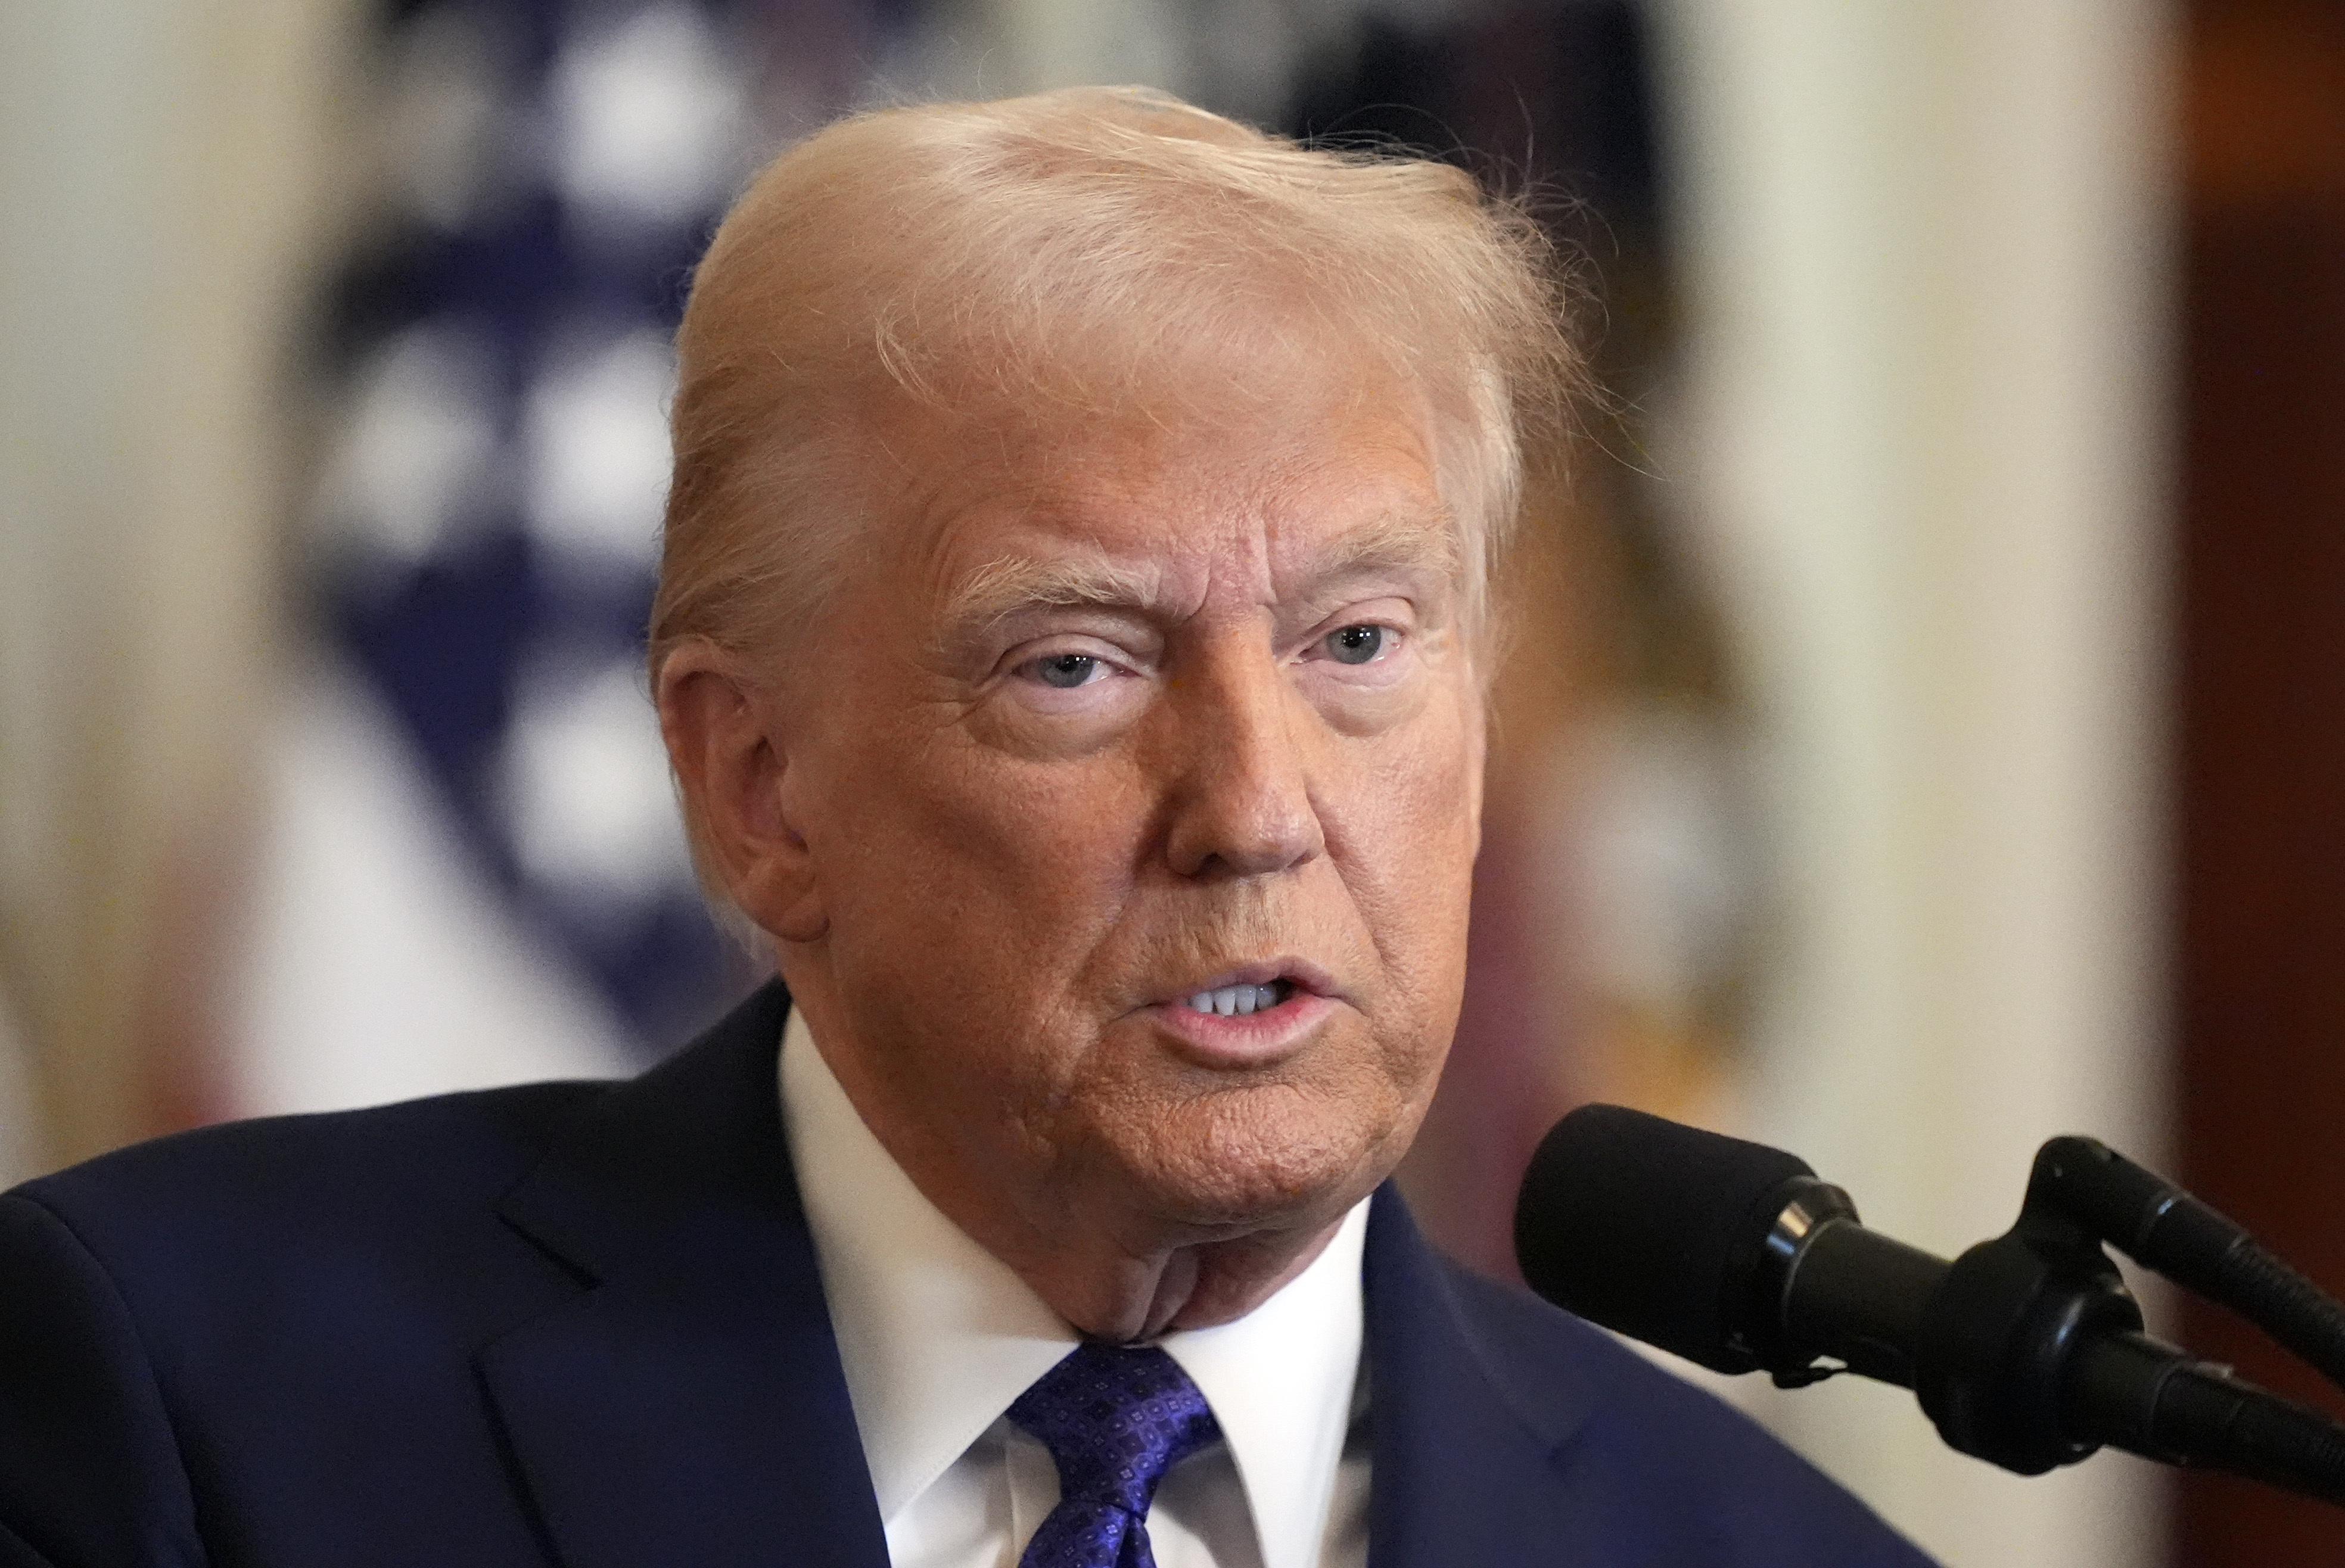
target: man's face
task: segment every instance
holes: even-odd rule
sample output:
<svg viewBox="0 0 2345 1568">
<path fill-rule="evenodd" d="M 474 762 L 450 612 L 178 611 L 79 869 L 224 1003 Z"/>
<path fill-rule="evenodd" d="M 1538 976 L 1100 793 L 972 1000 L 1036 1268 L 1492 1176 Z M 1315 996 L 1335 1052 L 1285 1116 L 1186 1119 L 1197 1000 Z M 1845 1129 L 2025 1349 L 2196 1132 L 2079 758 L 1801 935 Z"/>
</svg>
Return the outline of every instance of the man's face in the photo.
<svg viewBox="0 0 2345 1568">
<path fill-rule="evenodd" d="M 1460 544 L 1436 492 L 1433 456 L 1417 399 L 1391 379 L 1353 366 L 1308 374 L 1247 420 L 1210 417 L 1211 385 L 1088 419 L 992 406 L 954 415 L 898 404 L 878 427 L 885 472 L 871 521 L 878 545 L 791 649 L 779 698 L 786 814 L 805 845 L 826 931 L 784 958 L 839 1077 L 882 1139 L 949 1214 L 1038 1236 L 1101 1226 L 1135 1250 L 1169 1229 L 1201 1240 L 1325 1225 L 1375 1185 L 1403 1152 L 1431 1095 L 1460 1004 L 1470 867 L 1477 840 L 1484 719 L 1457 591 Z"/>
</svg>

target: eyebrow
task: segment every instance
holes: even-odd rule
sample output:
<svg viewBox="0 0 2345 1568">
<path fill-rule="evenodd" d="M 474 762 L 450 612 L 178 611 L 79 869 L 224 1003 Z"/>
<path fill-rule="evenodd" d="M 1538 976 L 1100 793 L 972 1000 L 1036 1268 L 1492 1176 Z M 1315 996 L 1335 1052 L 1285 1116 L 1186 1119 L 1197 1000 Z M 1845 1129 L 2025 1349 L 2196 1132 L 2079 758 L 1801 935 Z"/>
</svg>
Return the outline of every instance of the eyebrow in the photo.
<svg viewBox="0 0 2345 1568">
<path fill-rule="evenodd" d="M 1162 574 L 1152 567 L 1127 565 L 1097 555 L 1050 560 L 1008 557 L 981 565 L 953 592 L 944 607 L 941 623 L 949 626 L 990 625 L 1025 610 L 1042 607 L 1143 607 L 1159 596 Z M 1456 528 L 1445 512 L 1387 514 L 1341 537 L 1312 566 L 1309 583 L 1315 588 L 1344 580 L 1388 572 L 1436 574 L 1454 583 L 1460 577 L 1461 546 Z"/>
<path fill-rule="evenodd" d="M 1023 610 L 1034 607 L 1101 605 L 1143 606 L 1156 596 L 1160 578 L 1156 572 L 1121 564 L 1100 557 L 1047 560 L 1012 557 L 997 560 L 979 568 L 955 591 L 944 608 L 943 625 L 990 625 Z"/>
<path fill-rule="evenodd" d="M 1431 572 L 1457 583 L 1463 571 L 1462 545 L 1455 521 L 1445 508 L 1435 512 L 1390 512 L 1343 535 L 1314 566 L 1312 581 L 1315 584 L 1387 572 Z"/>
</svg>

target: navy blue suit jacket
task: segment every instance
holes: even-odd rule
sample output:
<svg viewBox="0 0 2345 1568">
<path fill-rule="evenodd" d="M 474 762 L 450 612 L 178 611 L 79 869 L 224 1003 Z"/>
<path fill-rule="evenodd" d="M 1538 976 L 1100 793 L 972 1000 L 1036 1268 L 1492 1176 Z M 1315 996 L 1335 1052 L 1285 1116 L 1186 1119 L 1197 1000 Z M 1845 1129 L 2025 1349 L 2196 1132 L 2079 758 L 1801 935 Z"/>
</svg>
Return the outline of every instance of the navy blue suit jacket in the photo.
<svg viewBox="0 0 2345 1568">
<path fill-rule="evenodd" d="M 777 1109 L 775 1057 L 787 998 L 771 986 L 675 1059 L 630 1084 L 557 1083 L 209 1129 L 130 1148 L 0 1196 L 0 1565 L 9 1568 L 548 1565 L 580 1568 L 814 1564 L 886 1568 L 885 1547 Z M 1364 1269 L 1373 1429 L 1372 1568 L 1522 1564 L 1909 1568 L 1924 1561 L 1874 1516 L 1745 1420 L 1563 1313 L 1440 1259 L 1388 1190 L 1374 1200 Z"/>
</svg>

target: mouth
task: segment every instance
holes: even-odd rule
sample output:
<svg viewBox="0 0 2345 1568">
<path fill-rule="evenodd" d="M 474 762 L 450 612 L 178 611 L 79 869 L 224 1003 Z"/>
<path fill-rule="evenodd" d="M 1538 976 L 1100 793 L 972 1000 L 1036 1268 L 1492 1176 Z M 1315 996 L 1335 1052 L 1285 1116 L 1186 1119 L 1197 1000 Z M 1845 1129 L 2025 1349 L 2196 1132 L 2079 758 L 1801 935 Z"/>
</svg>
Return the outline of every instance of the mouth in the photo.
<svg viewBox="0 0 2345 1568">
<path fill-rule="evenodd" d="M 1189 996 L 1181 1004 L 1193 1012 L 1223 1017 L 1246 1017 L 1281 1006 L 1294 996 L 1296 988 L 1294 981 L 1282 978 L 1261 984 L 1237 984 L 1202 990 Z"/>
<path fill-rule="evenodd" d="M 1148 1008 L 1184 1056 L 1200 1065 L 1215 1067 L 1258 1067 L 1275 1064 L 1302 1047 L 1334 1011 L 1339 998 L 1331 978 L 1314 966 L 1283 957 L 1207 977 Z"/>
</svg>

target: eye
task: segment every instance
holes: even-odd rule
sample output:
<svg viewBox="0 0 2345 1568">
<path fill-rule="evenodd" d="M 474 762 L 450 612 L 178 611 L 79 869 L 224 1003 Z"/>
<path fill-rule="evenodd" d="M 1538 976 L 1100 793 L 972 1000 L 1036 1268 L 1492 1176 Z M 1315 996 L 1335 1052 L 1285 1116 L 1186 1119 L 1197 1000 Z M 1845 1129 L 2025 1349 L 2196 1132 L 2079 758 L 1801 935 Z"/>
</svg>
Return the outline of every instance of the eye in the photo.
<svg viewBox="0 0 2345 1568">
<path fill-rule="evenodd" d="M 1364 623 L 1343 627 L 1328 634 L 1322 642 L 1330 658 L 1339 663 L 1349 664 L 1362 664 L 1371 662 L 1386 650 L 1391 636 L 1390 628 L 1372 623 Z"/>
<path fill-rule="evenodd" d="M 1101 672 L 1102 662 L 1094 656 L 1080 653 L 1070 652 L 1041 657 L 1028 666 L 1041 683 L 1059 689 L 1071 689 L 1089 683 Z"/>
</svg>

